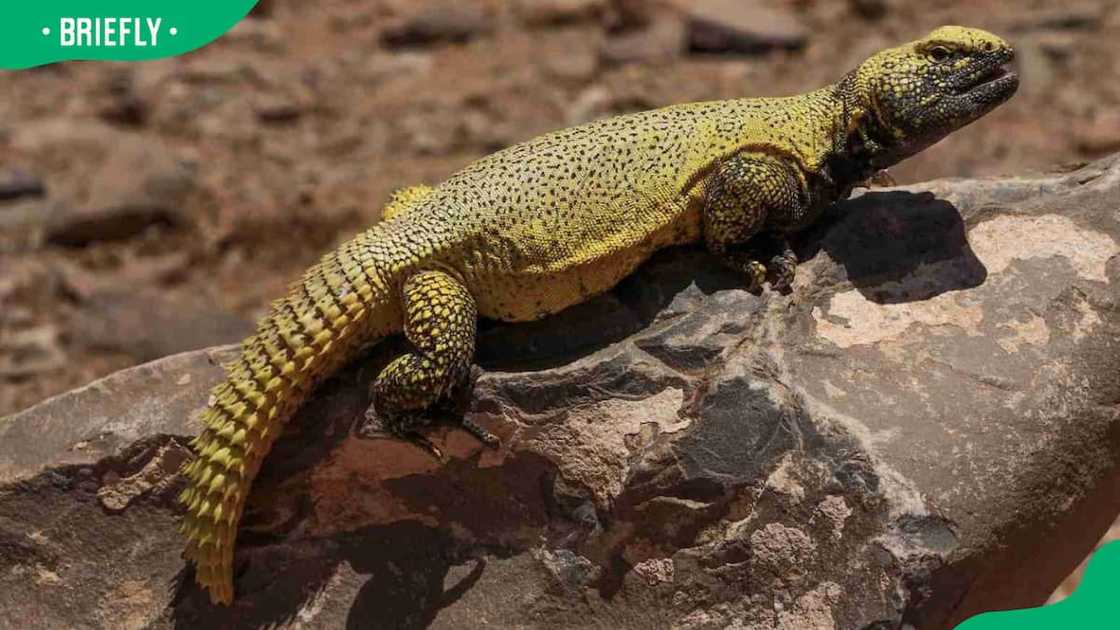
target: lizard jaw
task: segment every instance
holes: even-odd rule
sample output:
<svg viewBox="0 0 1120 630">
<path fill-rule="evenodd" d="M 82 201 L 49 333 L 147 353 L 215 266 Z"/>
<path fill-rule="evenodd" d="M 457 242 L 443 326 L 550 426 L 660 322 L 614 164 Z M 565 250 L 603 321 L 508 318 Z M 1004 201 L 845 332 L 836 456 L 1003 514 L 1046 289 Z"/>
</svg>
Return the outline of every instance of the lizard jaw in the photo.
<svg viewBox="0 0 1120 630">
<path fill-rule="evenodd" d="M 947 97 L 947 105 L 957 111 L 957 128 L 977 119 L 1011 98 L 1019 87 L 1019 76 L 1010 68 L 1015 53 L 1008 47 L 986 55 L 974 62 L 950 79 L 951 92 Z"/>
<path fill-rule="evenodd" d="M 1008 99 L 1017 90 L 1019 83 L 1019 75 L 1010 67 L 1015 53 L 1009 48 L 993 54 L 979 63 L 977 67 L 967 69 L 956 77 L 954 82 L 961 95 L 968 96 L 982 102 L 993 102 L 1000 103 Z"/>
</svg>

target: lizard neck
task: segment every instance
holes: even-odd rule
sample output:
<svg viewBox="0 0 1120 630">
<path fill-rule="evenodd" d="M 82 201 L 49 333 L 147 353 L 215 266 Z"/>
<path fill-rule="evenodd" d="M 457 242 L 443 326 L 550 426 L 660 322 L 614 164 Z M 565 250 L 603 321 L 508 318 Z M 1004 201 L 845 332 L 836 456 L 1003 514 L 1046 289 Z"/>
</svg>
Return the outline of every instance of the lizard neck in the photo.
<svg viewBox="0 0 1120 630">
<path fill-rule="evenodd" d="M 898 154 L 898 140 L 876 111 L 860 96 L 853 71 L 832 87 L 834 107 L 833 146 L 827 165 L 835 181 L 843 187 L 851 187 L 866 180 L 878 171 L 889 167 L 903 159 Z"/>
</svg>

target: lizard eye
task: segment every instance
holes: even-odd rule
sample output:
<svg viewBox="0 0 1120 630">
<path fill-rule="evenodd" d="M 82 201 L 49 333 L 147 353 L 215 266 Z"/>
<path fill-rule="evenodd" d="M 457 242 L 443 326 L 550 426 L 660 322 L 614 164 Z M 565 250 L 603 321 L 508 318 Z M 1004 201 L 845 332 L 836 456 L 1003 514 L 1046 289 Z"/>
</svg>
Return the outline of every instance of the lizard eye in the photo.
<svg viewBox="0 0 1120 630">
<path fill-rule="evenodd" d="M 928 50 L 928 56 L 935 62 L 940 63 L 949 60 L 952 56 L 952 51 L 945 46 L 937 45 L 939 46 L 934 46 Z"/>
</svg>

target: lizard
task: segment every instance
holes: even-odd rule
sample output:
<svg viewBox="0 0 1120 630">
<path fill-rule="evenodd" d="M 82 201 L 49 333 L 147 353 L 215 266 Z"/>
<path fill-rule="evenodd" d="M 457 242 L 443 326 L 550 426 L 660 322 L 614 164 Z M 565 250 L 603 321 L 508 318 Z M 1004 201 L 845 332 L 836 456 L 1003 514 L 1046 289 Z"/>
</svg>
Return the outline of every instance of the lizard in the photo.
<svg viewBox="0 0 1120 630">
<path fill-rule="evenodd" d="M 232 604 L 234 593 L 233 559 L 237 528 L 252 481 L 284 425 L 317 384 L 380 339 L 402 332 L 412 348 L 388 364 L 372 382 L 369 417 L 390 434 L 429 446 L 419 431 L 432 421 L 430 410 L 470 377 L 478 317 L 517 322 L 539 319 L 610 289 L 657 250 L 677 244 L 702 243 L 721 262 L 742 273 L 747 290 L 789 291 L 798 261 L 787 240 L 862 182 L 987 114 L 1015 94 L 1020 79 L 1008 68 L 1015 52 L 1005 40 L 983 30 L 946 25 L 917 40 L 873 54 L 834 84 L 800 95 L 687 103 L 602 119 L 518 143 L 468 165 L 439 185 L 409 187 L 393 196 L 380 221 L 323 257 L 269 311 L 232 361 L 198 417 L 205 428 L 190 442 L 195 455 L 180 469 L 187 482 L 178 499 L 186 510 L 180 528 L 187 540 L 184 557 L 195 565 L 195 576 L 215 603 Z M 491 433 L 464 418 L 463 427 L 491 446 L 499 442 Z"/>
</svg>

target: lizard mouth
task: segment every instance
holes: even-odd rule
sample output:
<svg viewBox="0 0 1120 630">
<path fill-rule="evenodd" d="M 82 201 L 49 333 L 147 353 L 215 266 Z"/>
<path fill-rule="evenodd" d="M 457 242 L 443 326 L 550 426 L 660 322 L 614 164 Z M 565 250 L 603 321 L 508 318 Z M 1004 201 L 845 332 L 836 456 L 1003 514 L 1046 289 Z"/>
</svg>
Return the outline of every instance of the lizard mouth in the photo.
<svg viewBox="0 0 1120 630">
<path fill-rule="evenodd" d="M 1012 95 L 1018 87 L 1019 81 L 1018 74 L 1012 69 L 1013 51 L 1007 49 L 984 59 L 975 66 L 966 69 L 955 78 L 954 86 L 960 93 L 986 100 L 993 98 L 1004 100 Z"/>
<path fill-rule="evenodd" d="M 995 67 L 991 71 L 987 72 L 980 82 L 975 85 L 974 88 L 984 86 L 999 81 L 1010 78 L 1017 78 L 1017 76 L 1011 68 L 1009 62 Z"/>
<path fill-rule="evenodd" d="M 954 79 L 953 86 L 959 98 L 971 103 L 970 108 L 979 108 L 985 112 L 994 106 L 1006 101 L 1019 89 L 1019 75 L 1011 68 L 1011 62 L 1015 55 L 1009 48 L 984 58 L 977 64 L 967 68 Z"/>
</svg>

